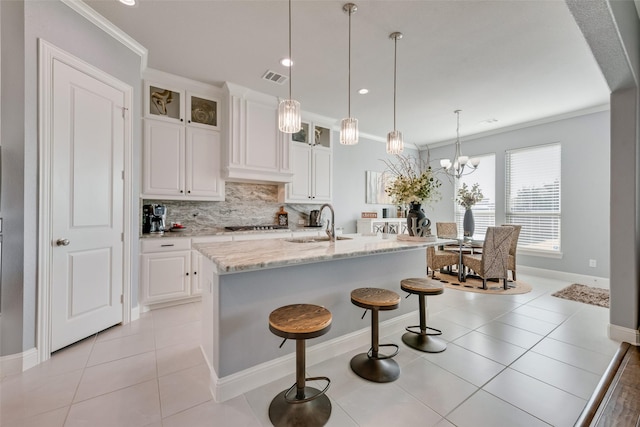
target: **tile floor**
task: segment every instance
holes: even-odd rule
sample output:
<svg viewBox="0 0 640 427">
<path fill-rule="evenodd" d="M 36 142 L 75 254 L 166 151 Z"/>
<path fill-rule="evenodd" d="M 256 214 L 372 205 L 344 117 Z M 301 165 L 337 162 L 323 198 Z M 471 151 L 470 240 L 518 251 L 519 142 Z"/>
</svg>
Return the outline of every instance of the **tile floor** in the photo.
<svg viewBox="0 0 640 427">
<path fill-rule="evenodd" d="M 402 346 L 396 359 L 401 366 L 401 377 L 393 383 L 377 384 L 362 380 L 350 371 L 349 360 L 357 352 L 350 352 L 308 367 L 308 375 L 325 375 L 333 379 L 329 394 L 333 407 L 329 426 L 573 426 L 620 343 L 607 339 L 608 310 L 552 297 L 551 293 L 569 284 L 559 281 L 522 275 L 522 279 L 534 286 L 529 294 L 508 296 L 484 295 L 447 289 L 443 295 L 428 298 L 431 326 L 442 329 L 449 344 L 445 353 L 425 354 L 408 348 L 401 343 L 400 335 L 383 337 L 381 342 L 394 342 Z M 267 408 L 273 396 L 293 383 L 293 374 L 223 403 L 214 403 L 208 391 L 208 372 L 198 346 L 200 330 L 200 304 L 192 303 L 150 312 L 128 325 L 111 328 L 54 354 L 50 360 L 21 374 L 4 377 L 0 383 L 0 425 L 5 427 L 146 426 L 269 426 Z"/>
</svg>

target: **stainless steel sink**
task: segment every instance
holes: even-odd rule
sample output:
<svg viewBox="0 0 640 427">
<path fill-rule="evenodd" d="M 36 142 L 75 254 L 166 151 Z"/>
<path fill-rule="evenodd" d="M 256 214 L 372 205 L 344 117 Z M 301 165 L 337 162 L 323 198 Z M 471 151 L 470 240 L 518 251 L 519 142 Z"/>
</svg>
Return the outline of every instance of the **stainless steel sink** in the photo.
<svg viewBox="0 0 640 427">
<path fill-rule="evenodd" d="M 328 236 L 322 236 L 324 237 L 317 236 L 319 237 L 304 237 L 298 238 L 284 239 L 285 241 L 293 243 L 314 243 L 327 242 L 330 240 Z M 350 237 L 336 236 L 336 240 L 353 240 Z"/>
</svg>

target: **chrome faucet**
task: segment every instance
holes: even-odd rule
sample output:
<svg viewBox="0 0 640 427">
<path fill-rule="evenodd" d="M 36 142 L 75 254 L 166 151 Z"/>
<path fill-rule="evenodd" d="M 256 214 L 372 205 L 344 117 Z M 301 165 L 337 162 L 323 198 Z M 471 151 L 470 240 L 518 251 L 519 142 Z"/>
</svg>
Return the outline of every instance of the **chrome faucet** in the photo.
<svg viewBox="0 0 640 427">
<path fill-rule="evenodd" d="M 325 203 L 320 207 L 319 211 L 318 216 L 321 216 L 324 208 L 327 207 L 331 210 L 331 215 L 330 224 L 327 225 L 326 234 L 328 235 L 330 242 L 335 242 L 335 214 L 333 206 L 331 204 Z"/>
</svg>

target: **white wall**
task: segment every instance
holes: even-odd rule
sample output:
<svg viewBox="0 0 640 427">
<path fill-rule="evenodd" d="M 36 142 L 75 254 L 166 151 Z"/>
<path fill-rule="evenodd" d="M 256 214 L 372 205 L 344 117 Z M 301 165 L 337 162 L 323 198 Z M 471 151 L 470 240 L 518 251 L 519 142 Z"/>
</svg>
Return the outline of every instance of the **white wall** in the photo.
<svg viewBox="0 0 640 427">
<path fill-rule="evenodd" d="M 561 243 L 562 259 L 556 259 L 533 256 L 518 255 L 518 264 L 565 272 L 608 278 L 610 270 L 609 264 L 610 174 L 610 127 L 609 110 L 470 140 L 462 138 L 463 154 L 471 156 L 492 153 L 496 154 L 496 224 L 505 223 L 505 150 L 559 142 L 562 150 L 561 203 Z M 442 186 L 443 200 L 436 207 L 431 221 L 453 220 L 453 187 L 447 182 Z M 451 158 L 455 148 L 450 145 L 429 150 L 432 162 L 439 163 L 439 158 Z M 597 260 L 597 268 L 588 267 L 589 258 Z"/>
</svg>

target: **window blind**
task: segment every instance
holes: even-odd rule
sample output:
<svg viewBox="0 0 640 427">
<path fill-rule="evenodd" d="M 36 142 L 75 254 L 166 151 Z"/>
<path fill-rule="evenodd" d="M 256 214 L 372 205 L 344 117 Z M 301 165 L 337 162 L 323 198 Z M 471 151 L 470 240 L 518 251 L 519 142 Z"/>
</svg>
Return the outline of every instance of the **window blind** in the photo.
<svg viewBox="0 0 640 427">
<path fill-rule="evenodd" d="M 523 226 L 518 242 L 518 248 L 555 252 L 560 252 L 561 200 L 561 147 L 559 143 L 506 151 L 506 222 Z"/>
<path fill-rule="evenodd" d="M 470 189 L 477 182 L 483 195 L 483 200 L 472 207 L 475 226 L 474 235 L 479 236 L 486 234 L 486 228 L 495 225 L 495 154 L 485 154 L 487 155 L 475 156 L 481 160 L 477 170 L 471 174 L 462 177 L 456 181 L 456 197 L 459 189 L 465 182 Z M 463 227 L 463 218 L 465 213 L 465 209 L 457 203 L 457 198 L 455 204 L 455 218 L 458 228 L 459 234 L 462 235 Z"/>
</svg>

